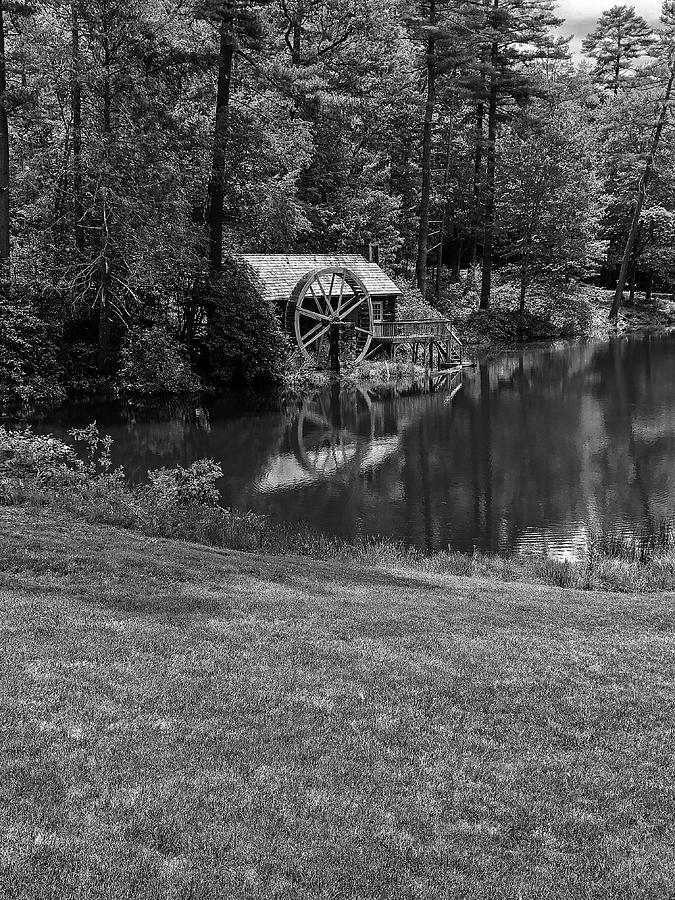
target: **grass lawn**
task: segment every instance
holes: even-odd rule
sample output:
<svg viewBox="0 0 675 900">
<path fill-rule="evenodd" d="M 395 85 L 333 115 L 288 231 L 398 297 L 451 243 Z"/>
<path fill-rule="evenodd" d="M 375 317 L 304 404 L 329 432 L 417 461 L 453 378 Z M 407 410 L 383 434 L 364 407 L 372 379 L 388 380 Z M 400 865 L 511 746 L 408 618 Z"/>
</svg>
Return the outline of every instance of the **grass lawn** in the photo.
<svg viewBox="0 0 675 900">
<path fill-rule="evenodd" d="M 413 575 L 305 559 L 256 556 L 183 544 L 8 509 L 0 512 L 0 768 L 0 897 L 15 898 L 460 898 L 671 898 L 675 894 L 675 595 L 615 595 L 433 575 Z"/>
</svg>

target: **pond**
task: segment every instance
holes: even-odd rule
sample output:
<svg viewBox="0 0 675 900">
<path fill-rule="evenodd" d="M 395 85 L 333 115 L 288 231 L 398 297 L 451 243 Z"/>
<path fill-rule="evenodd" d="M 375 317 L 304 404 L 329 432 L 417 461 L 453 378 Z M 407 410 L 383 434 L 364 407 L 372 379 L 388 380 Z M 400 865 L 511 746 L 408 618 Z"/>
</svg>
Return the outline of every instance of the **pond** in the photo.
<svg viewBox="0 0 675 900">
<path fill-rule="evenodd" d="M 481 362 L 435 393 L 412 390 L 329 390 L 300 402 L 229 397 L 202 407 L 177 405 L 154 410 L 113 403 L 64 407 L 55 416 L 32 421 L 35 430 L 66 437 L 68 428 L 94 421 L 114 438 L 113 458 L 133 481 L 141 480 L 149 468 L 188 464 L 198 458 L 211 457 L 223 466 L 221 489 L 224 504 L 292 520 L 307 520 L 318 530 L 351 538 L 378 535 L 424 549 L 543 550 L 558 554 L 574 553 L 584 546 L 590 529 L 631 531 L 654 528 L 675 515 L 675 337 L 623 337 L 607 342 L 528 348 Z"/>
</svg>

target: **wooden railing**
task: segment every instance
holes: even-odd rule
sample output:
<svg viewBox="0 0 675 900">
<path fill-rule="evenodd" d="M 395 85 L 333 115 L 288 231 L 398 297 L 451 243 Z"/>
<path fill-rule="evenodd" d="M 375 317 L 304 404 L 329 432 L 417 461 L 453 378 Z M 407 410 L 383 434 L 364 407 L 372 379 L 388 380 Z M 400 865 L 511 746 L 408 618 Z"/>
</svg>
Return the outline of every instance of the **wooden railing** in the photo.
<svg viewBox="0 0 675 900">
<path fill-rule="evenodd" d="M 449 342 L 460 351 L 462 344 L 453 328 L 451 320 L 441 319 L 426 319 L 424 320 L 399 320 L 392 322 L 375 322 L 373 326 L 373 335 L 375 339 L 394 341 L 438 341 Z"/>
</svg>

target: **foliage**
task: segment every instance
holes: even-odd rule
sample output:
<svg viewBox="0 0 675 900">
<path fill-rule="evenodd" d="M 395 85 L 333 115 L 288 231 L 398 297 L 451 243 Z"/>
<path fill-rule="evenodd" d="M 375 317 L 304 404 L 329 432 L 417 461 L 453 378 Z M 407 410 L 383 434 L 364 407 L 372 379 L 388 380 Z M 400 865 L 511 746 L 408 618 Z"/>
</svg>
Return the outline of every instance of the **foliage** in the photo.
<svg viewBox="0 0 675 900">
<path fill-rule="evenodd" d="M 397 314 L 399 318 L 404 319 L 422 320 L 427 319 L 441 318 L 443 317 L 439 311 L 426 300 L 422 297 L 421 293 L 414 283 L 400 278 L 398 283 L 401 290 L 401 295 L 398 301 L 397 308 Z"/>
<path fill-rule="evenodd" d="M 180 394 L 197 392 L 201 387 L 199 379 L 192 371 L 184 349 L 164 328 L 157 326 L 147 329 L 136 328 L 130 330 L 120 355 L 120 366 L 117 382 L 119 389 L 127 393 L 144 395 L 155 394 Z"/>
<path fill-rule="evenodd" d="M 594 30 L 585 37 L 582 45 L 583 51 L 595 61 L 593 75 L 597 82 L 616 95 L 621 88 L 631 84 L 635 76 L 634 66 L 650 49 L 655 40 L 653 31 L 644 18 L 635 12 L 635 7 L 627 5 L 615 5 L 601 14 Z"/>
<path fill-rule="evenodd" d="M 72 447 L 51 436 L 34 435 L 29 428 L 13 432 L 0 425 L 0 484 L 6 492 L 11 483 L 20 485 L 28 481 L 43 487 L 62 487 L 69 485 L 81 484 L 86 472 L 84 464 Z"/>
<path fill-rule="evenodd" d="M 28 405 L 38 402 L 63 400 L 63 362 L 59 352 L 60 336 L 56 327 L 48 325 L 31 310 L 26 304 L 11 297 L 9 302 L 0 301 L 0 408 L 17 405 Z"/>
<path fill-rule="evenodd" d="M 209 301 L 208 348 L 209 370 L 216 382 L 223 384 L 261 384 L 279 381 L 282 375 L 286 344 L 281 328 L 278 314 L 266 300 L 246 269 L 230 260 L 224 274 L 211 282 Z"/>
<path fill-rule="evenodd" d="M 25 502 L 41 505 L 56 505 L 79 515 L 92 512 L 100 519 L 168 534 L 177 533 L 186 517 L 202 515 L 207 509 L 216 507 L 220 497 L 216 482 L 223 474 L 219 465 L 208 459 L 199 460 L 186 467 L 148 471 L 148 485 L 134 487 L 128 486 L 122 469 L 112 470 L 111 461 L 112 438 L 102 435 L 93 422 L 87 428 L 70 430 L 70 438 L 80 446 L 80 453 L 72 446 L 51 436 L 36 435 L 29 429 L 15 431 L 0 427 L 0 503 L 7 505 Z"/>
<path fill-rule="evenodd" d="M 595 143 L 590 133 L 580 129 L 580 109 L 568 103 L 549 103 L 534 104 L 528 119 L 512 129 L 502 142 L 501 164 L 497 188 L 497 245 L 505 257 L 511 261 L 511 270 L 520 282 L 521 310 L 525 308 L 527 292 L 533 283 L 561 286 L 573 278 L 596 274 L 605 249 L 596 238 L 599 217 L 598 190 L 592 171 Z"/>
<path fill-rule="evenodd" d="M 223 475 L 221 467 L 212 460 L 204 459 L 195 462 L 186 468 L 178 466 L 172 469 L 164 468 L 148 472 L 150 486 L 146 496 L 152 503 L 164 506 L 173 505 L 180 507 L 193 505 L 217 506 L 219 499 L 219 492 L 215 482 Z"/>
<path fill-rule="evenodd" d="M 222 194 L 222 252 L 226 259 L 239 253 L 349 251 L 370 240 L 379 244 L 383 265 L 406 278 L 419 255 L 422 205 L 430 222 L 429 262 L 445 264 L 457 284 L 471 266 L 476 286 L 483 261 L 483 306 L 495 302 L 491 267 L 519 278 L 528 308 L 541 285 L 563 284 L 596 271 L 610 279 L 622 254 L 638 180 L 662 95 L 672 32 L 672 0 L 666 2 L 657 41 L 631 6 L 616 6 L 604 13 L 584 44 L 596 67 L 577 66 L 555 32 L 558 20 L 550 0 L 417 4 L 372 0 L 347 5 L 331 0 L 279 3 L 209 0 L 171 5 L 124 0 L 94 0 L 90 3 L 5 4 L 7 150 L 10 170 L 9 211 L 0 203 L 0 232 L 11 234 L 11 290 L 0 311 L 0 403 L 29 403 L 58 399 L 66 391 L 116 385 L 140 392 L 192 390 L 187 358 L 197 361 L 204 383 L 276 380 L 285 361 L 277 314 L 258 302 L 230 264 L 214 266 L 210 233 L 215 184 Z M 674 272 L 669 217 L 675 213 L 675 167 L 669 131 L 664 136 L 631 266 L 632 285 L 670 289 Z M 232 65 L 225 98 L 220 69 L 230 50 Z M 463 299 L 476 297 L 466 278 Z"/>
</svg>

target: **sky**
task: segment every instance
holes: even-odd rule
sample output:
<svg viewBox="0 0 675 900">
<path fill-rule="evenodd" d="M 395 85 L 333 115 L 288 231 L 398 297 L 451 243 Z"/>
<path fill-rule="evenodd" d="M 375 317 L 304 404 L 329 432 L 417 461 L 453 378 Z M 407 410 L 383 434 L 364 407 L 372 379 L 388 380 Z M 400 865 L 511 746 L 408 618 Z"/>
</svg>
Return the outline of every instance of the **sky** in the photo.
<svg viewBox="0 0 675 900">
<path fill-rule="evenodd" d="M 601 13 L 615 5 L 633 5 L 638 13 L 654 24 L 658 19 L 661 6 L 660 0 L 608 0 L 558 0 L 558 15 L 566 20 L 559 32 L 566 36 L 572 34 L 576 35 L 571 44 L 571 51 L 576 55 L 580 53 L 582 39 L 594 26 Z"/>
</svg>

